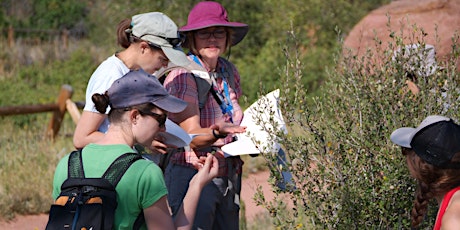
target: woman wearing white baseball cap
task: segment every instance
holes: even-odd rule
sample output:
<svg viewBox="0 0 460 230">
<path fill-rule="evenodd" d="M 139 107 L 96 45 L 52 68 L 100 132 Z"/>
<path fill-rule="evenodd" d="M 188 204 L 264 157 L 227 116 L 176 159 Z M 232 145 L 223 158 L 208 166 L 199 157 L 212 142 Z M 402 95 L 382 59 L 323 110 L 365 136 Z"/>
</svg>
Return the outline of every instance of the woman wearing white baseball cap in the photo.
<svg viewBox="0 0 460 230">
<path fill-rule="evenodd" d="M 391 134 L 390 138 L 392 142 L 402 147 L 402 152 L 406 159 L 407 165 L 412 177 L 416 179 L 418 183 L 414 202 L 414 206 L 411 213 L 411 223 L 413 228 L 418 227 L 423 220 L 427 212 L 429 201 L 435 198 L 439 205 L 439 209 L 434 229 L 446 229 L 458 229 L 460 222 L 460 128 L 451 118 L 435 115 L 426 117 L 417 128 L 407 127 L 403 127 L 396 130 Z"/>
<path fill-rule="evenodd" d="M 113 82 L 132 70 L 142 69 L 148 73 L 152 74 L 159 69 L 168 65 L 169 61 L 180 66 L 184 66 L 190 63 L 181 48 L 183 37 L 179 35 L 177 25 L 167 16 L 160 12 L 150 12 L 131 16 L 133 17 L 122 20 L 119 24 L 117 30 L 118 44 L 125 49 L 115 53 L 99 65 L 92 75 L 88 83 L 86 91 L 86 103 L 81 117 L 76 127 L 73 139 L 75 148 L 81 148 L 100 139 L 107 130 L 109 125 L 107 114 L 102 114 L 97 111 L 91 98 L 94 93 L 103 93 L 110 87 Z M 158 145 L 163 143 L 154 142 Z"/>
</svg>

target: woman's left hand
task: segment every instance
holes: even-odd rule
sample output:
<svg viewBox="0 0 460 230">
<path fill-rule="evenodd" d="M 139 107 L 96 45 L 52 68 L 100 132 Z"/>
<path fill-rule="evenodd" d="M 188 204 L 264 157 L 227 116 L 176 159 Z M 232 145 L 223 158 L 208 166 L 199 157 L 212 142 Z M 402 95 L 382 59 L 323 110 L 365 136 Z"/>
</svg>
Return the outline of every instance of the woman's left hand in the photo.
<svg viewBox="0 0 460 230">
<path fill-rule="evenodd" d="M 194 177 L 193 179 L 199 182 L 202 187 L 203 185 L 203 187 L 208 183 L 214 178 L 218 176 L 219 170 L 219 164 L 217 158 L 213 155 L 209 153 L 208 153 L 206 157 L 203 157 L 199 160 L 204 160 L 203 164 L 198 164 L 198 172 Z"/>
</svg>

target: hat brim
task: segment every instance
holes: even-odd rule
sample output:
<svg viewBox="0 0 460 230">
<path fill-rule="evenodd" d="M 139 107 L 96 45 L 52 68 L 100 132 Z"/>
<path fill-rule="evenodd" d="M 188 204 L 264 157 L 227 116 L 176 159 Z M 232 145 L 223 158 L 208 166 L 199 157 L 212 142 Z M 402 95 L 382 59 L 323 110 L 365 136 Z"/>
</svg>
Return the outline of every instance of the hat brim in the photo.
<svg viewBox="0 0 460 230">
<path fill-rule="evenodd" d="M 178 113 L 183 111 L 187 106 L 188 105 L 187 102 L 184 101 L 176 97 L 170 95 L 151 103 L 153 103 L 156 106 L 168 112 L 174 113 Z"/>
<path fill-rule="evenodd" d="M 199 23 L 194 24 L 190 24 L 182 27 L 177 31 L 182 32 L 186 32 L 193 31 L 206 28 L 219 26 L 226 27 L 227 27 L 233 30 L 235 32 L 233 33 L 232 46 L 233 46 L 239 43 L 246 35 L 248 33 L 249 27 L 247 24 L 236 22 L 227 22 L 225 23 L 208 20 L 209 21 L 203 21 Z"/>
<path fill-rule="evenodd" d="M 413 136 L 416 131 L 416 129 L 414 128 L 408 127 L 404 127 L 396 130 L 391 134 L 390 138 L 393 143 L 400 146 L 408 148 L 412 148 L 410 144 Z"/>
<path fill-rule="evenodd" d="M 169 60 L 176 65 L 181 66 L 188 66 L 190 63 L 190 61 L 185 54 L 182 49 L 178 48 L 167 47 L 165 46 L 161 46 L 161 48 Z"/>
<path fill-rule="evenodd" d="M 170 61 L 179 66 L 185 66 L 189 65 L 190 61 L 189 60 L 180 46 L 173 47 L 168 41 L 161 37 L 147 34 L 142 36 L 141 35 L 142 39 L 154 44 L 156 46 L 160 47 Z"/>
</svg>

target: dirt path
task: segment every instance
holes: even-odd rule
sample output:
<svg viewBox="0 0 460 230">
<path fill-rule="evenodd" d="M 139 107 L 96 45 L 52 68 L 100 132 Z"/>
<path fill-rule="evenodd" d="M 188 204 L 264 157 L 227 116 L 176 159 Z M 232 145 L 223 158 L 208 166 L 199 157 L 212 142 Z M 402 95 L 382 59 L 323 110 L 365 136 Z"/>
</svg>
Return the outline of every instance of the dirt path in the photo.
<svg viewBox="0 0 460 230">
<path fill-rule="evenodd" d="M 255 174 L 251 174 L 243 179 L 242 186 L 242 191 L 241 198 L 246 206 L 246 219 L 249 221 L 253 220 L 257 215 L 267 211 L 262 208 L 257 206 L 256 206 L 252 198 L 253 198 L 255 192 L 258 184 L 262 186 L 267 199 L 272 199 L 273 195 L 270 191 L 270 187 L 267 182 L 269 175 L 268 171 L 263 172 L 259 172 Z M 17 216 L 14 220 L 7 222 L 0 222 L 0 230 L 7 230 L 11 229 L 18 230 L 41 230 L 45 229 L 48 218 L 48 214 L 41 214 L 39 215 Z"/>
</svg>

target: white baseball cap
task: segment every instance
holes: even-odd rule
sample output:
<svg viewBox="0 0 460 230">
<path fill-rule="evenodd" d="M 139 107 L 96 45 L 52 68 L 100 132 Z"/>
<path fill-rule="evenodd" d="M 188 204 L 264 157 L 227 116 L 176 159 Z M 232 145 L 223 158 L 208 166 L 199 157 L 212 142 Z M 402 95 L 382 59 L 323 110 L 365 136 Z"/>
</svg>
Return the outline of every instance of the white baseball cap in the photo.
<svg viewBox="0 0 460 230">
<path fill-rule="evenodd" d="M 133 16 L 131 23 L 132 28 L 126 32 L 131 32 L 136 37 L 142 40 L 149 42 L 149 44 L 161 48 L 170 61 L 175 64 L 181 66 L 187 66 L 190 62 L 182 50 L 181 45 L 184 39 L 183 35 L 179 34 L 177 25 L 166 15 L 160 12 L 150 12 Z"/>
</svg>

